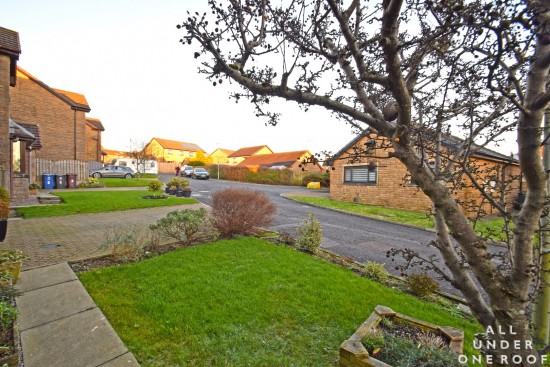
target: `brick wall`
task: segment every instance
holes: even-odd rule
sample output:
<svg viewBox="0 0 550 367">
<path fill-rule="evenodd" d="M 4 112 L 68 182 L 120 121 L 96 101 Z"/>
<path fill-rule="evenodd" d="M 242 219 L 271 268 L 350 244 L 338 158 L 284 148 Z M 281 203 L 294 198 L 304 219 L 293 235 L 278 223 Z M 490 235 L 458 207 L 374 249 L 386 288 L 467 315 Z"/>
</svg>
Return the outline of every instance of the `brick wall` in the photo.
<svg viewBox="0 0 550 367">
<path fill-rule="evenodd" d="M 86 125 L 86 139 L 85 137 L 86 143 L 86 161 L 95 161 L 100 162 L 102 157 L 101 152 L 101 132 L 92 128 L 88 125 Z"/>
<path fill-rule="evenodd" d="M 9 56 L 4 55 L 0 55 L 0 170 L 6 172 L 10 172 L 10 157 L 9 153 L 10 151 L 9 128 L 10 106 L 10 60 Z M 4 184 L 6 187 L 10 187 L 9 174 L 4 174 L 4 180 L 0 184 Z"/>
<path fill-rule="evenodd" d="M 14 120 L 19 122 L 39 125 L 42 148 L 36 152 L 35 157 L 54 160 L 75 159 L 74 123 L 76 119 L 76 160 L 87 160 L 86 147 L 86 132 L 85 113 L 81 111 L 74 111 L 71 106 L 23 74 L 18 71 L 17 76 L 17 85 L 10 90 L 11 104 L 11 116 Z"/>
<path fill-rule="evenodd" d="M 399 209 L 404 209 L 422 212 L 430 212 L 432 205 L 431 200 L 416 186 L 406 180 L 407 171 L 404 165 L 396 158 L 366 158 L 360 163 L 349 164 L 347 159 L 335 160 L 334 165 L 335 169 L 330 171 L 330 177 L 331 181 L 330 192 L 331 199 L 335 200 L 361 203 Z M 344 183 L 344 167 L 349 166 L 367 165 L 377 166 L 377 183 L 372 185 L 360 184 L 353 184 Z M 463 187 L 453 192 L 454 197 L 463 202 L 469 202 L 482 207 L 486 214 L 496 213 L 494 209 L 489 203 L 482 199 L 481 193 L 469 183 L 465 176 L 463 182 Z M 502 177 L 503 164 L 491 161 L 478 159 L 472 161 L 477 165 L 482 166 L 484 172 L 480 174 L 481 178 L 477 181 L 481 184 L 491 176 L 495 175 Z M 505 196 L 506 209 L 510 211 L 519 191 L 519 180 L 517 179 L 507 188 Z M 519 166 L 515 165 L 506 167 L 504 171 L 507 180 L 520 174 Z M 363 144 L 368 138 L 363 138 L 358 144 Z M 379 154 L 387 157 L 387 151 L 383 151 Z M 495 188 L 495 192 L 500 189 L 500 183 Z"/>
</svg>

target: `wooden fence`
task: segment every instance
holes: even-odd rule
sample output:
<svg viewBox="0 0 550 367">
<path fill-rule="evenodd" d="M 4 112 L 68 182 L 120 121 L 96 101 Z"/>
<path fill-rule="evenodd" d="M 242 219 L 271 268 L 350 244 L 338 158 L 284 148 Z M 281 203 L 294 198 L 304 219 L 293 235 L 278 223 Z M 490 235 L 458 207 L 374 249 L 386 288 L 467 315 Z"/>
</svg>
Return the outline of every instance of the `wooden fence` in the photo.
<svg viewBox="0 0 550 367">
<path fill-rule="evenodd" d="M 175 174 L 175 169 L 177 165 L 179 165 L 181 169 L 182 165 L 182 164 L 174 162 L 159 162 L 159 173 L 164 173 Z"/>
<path fill-rule="evenodd" d="M 95 161 L 88 162 L 73 160 L 66 160 L 54 161 L 42 159 L 36 159 L 35 172 L 35 176 L 37 180 L 40 180 L 43 174 L 57 174 L 61 175 L 68 174 L 77 174 L 77 181 L 85 181 L 88 177 L 90 169 L 93 169 L 103 167 L 102 162 L 93 162 Z"/>
</svg>

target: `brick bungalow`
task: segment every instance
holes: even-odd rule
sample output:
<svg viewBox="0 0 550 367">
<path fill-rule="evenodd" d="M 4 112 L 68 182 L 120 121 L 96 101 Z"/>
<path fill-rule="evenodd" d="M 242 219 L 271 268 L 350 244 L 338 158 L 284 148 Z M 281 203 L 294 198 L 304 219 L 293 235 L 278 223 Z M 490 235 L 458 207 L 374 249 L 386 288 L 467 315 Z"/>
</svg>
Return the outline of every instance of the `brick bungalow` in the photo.
<svg viewBox="0 0 550 367">
<path fill-rule="evenodd" d="M 267 154 L 253 155 L 246 158 L 236 166 L 245 166 L 251 168 L 256 168 L 260 167 L 269 168 L 276 168 L 280 169 L 285 168 L 297 172 L 324 172 L 323 168 L 319 163 L 303 165 L 300 163 L 313 155 L 307 150 L 301 150 L 303 151 L 284 152 Z"/>
<path fill-rule="evenodd" d="M 391 149 L 374 149 L 372 154 L 367 157 L 351 159 L 361 148 L 372 144 L 381 145 L 380 140 L 371 135 L 360 135 L 349 143 L 333 156 L 329 163 L 332 167 L 330 174 L 330 197 L 334 200 L 368 204 L 392 208 L 424 212 L 430 212 L 432 205 L 430 199 L 409 179 L 406 167 L 396 158 L 391 157 Z M 502 181 L 513 182 L 503 190 L 507 210 L 511 210 L 520 188 L 520 168 L 517 160 L 486 148 L 476 147 L 475 151 L 470 158 L 470 164 L 479 169 L 477 183 L 493 192 L 497 196 Z M 454 196 L 459 202 L 478 205 L 483 203 L 485 214 L 494 212 L 493 208 L 483 200 L 480 192 L 471 185 L 468 178 L 463 177 L 461 187 L 456 188 L 453 192 Z M 454 144 L 451 138 L 444 143 L 448 149 L 452 149 Z"/>
<path fill-rule="evenodd" d="M 261 146 L 245 147 L 241 148 L 234 152 L 228 155 L 229 162 L 228 163 L 232 165 L 237 165 L 242 162 L 246 158 L 255 155 L 268 154 L 272 154 L 273 152 L 266 144 Z"/>
</svg>

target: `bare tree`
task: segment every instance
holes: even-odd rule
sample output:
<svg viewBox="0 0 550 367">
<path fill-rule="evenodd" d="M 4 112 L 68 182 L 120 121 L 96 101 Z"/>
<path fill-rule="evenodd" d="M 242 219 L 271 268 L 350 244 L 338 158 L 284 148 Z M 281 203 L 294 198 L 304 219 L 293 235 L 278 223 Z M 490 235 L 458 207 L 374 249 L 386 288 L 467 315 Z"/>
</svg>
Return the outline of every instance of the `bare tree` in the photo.
<svg viewBox="0 0 550 367">
<path fill-rule="evenodd" d="M 275 6 L 268 0 L 231 0 L 227 3 L 209 0 L 209 14 L 189 13 L 187 20 L 177 27 L 186 30 L 181 42 L 194 48 L 194 56 L 202 60 L 199 70 L 215 86 L 226 80 L 237 83 L 240 89 L 231 94 L 236 100 L 247 99 L 256 106 L 256 114 L 275 126 L 280 114 L 269 109 L 270 97 L 277 97 L 296 102 L 306 110 L 311 106 L 323 106 L 335 117 L 348 123 L 359 133 L 375 134 L 382 139 L 387 152 L 406 166 L 412 179 L 431 200 L 435 209 L 437 237 L 433 244 L 439 251 L 450 274 L 447 279 L 462 292 L 478 321 L 488 328 L 514 331 L 492 336 L 498 340 L 524 340 L 520 349 L 497 348 L 493 365 L 539 366 L 541 358 L 540 353 L 528 346 L 532 340 L 529 319 L 532 303 L 531 291 L 535 288 L 540 258 L 533 243 L 539 220 L 547 203 L 546 175 L 541 162 L 541 122 L 550 98 L 547 88 L 550 63 L 550 2 L 541 0 L 407 0 L 309 0 L 289 0 Z M 473 153 L 492 143 L 498 143 L 508 131 L 516 131 L 520 165 L 527 188 L 525 203 L 516 218 L 498 196 L 493 196 L 479 180 L 479 171 L 468 163 Z M 488 248 L 488 238 L 479 234 L 465 214 L 464 207 L 452 195 L 452 183 L 466 182 L 478 188 L 481 196 L 500 212 L 507 225 L 513 221 L 515 229 L 508 239 L 508 250 L 498 262 Z M 450 135 L 460 136 L 449 150 L 441 144 Z M 436 156 L 435 168 L 427 158 Z"/>
<path fill-rule="evenodd" d="M 130 155 L 135 161 L 135 165 L 137 168 L 137 173 L 138 179 L 141 179 L 141 174 L 145 173 L 147 161 L 156 159 L 154 155 L 147 151 L 147 143 L 143 141 L 139 141 L 131 140 L 130 143 L 130 152 L 129 150 Z"/>
</svg>

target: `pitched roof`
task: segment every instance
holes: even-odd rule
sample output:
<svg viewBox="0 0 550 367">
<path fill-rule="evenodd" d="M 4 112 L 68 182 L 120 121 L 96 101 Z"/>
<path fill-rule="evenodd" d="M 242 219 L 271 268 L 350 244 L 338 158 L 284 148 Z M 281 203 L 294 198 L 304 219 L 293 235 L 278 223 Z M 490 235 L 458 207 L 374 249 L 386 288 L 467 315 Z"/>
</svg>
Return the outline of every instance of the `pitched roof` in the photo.
<svg viewBox="0 0 550 367">
<path fill-rule="evenodd" d="M 20 43 L 19 36 L 18 32 L 8 29 L 0 27 L 0 53 L 5 53 L 18 57 L 21 52 L 21 48 Z"/>
<path fill-rule="evenodd" d="M 491 160 L 511 162 L 517 163 L 518 161 L 517 157 L 512 157 L 472 143 L 470 156 L 474 158 L 483 158 Z M 366 132 L 357 136 L 336 153 L 326 162 L 326 165 L 331 166 L 333 165 L 335 159 L 346 152 L 359 142 L 364 137 L 369 135 L 373 131 L 367 130 Z M 463 139 L 450 135 L 445 135 L 442 140 L 442 144 L 446 147 L 457 150 L 463 141 Z"/>
<path fill-rule="evenodd" d="M 71 108 L 77 110 L 86 112 L 90 112 L 91 109 L 86 100 L 84 95 L 72 92 L 56 89 L 52 88 L 28 72 L 18 66 L 16 70 L 20 72 L 24 75 L 31 80 L 45 89 L 71 106 Z"/>
<path fill-rule="evenodd" d="M 19 139 L 23 141 L 26 141 L 31 143 L 30 147 L 33 149 L 40 149 L 42 146 L 39 137 L 39 129 L 37 125 L 19 123 L 10 118 L 9 123 L 10 139 Z"/>
<path fill-rule="evenodd" d="M 260 145 L 262 146 L 244 147 L 239 149 L 228 156 L 228 157 L 232 158 L 239 157 L 246 157 L 254 155 L 256 153 L 262 149 L 265 148 L 269 149 L 271 152 L 271 149 L 266 145 Z"/>
<path fill-rule="evenodd" d="M 128 152 L 116 150 L 107 149 L 103 147 L 102 146 L 102 151 L 106 153 L 106 155 L 113 155 L 128 156 L 131 154 Z"/>
<path fill-rule="evenodd" d="M 210 155 L 211 155 L 217 151 L 220 151 L 229 156 L 231 154 L 235 152 L 234 150 L 227 149 L 221 148 L 217 148 L 217 149 L 213 151 Z"/>
<path fill-rule="evenodd" d="M 90 126 L 92 129 L 101 131 L 105 131 L 105 129 L 100 120 L 100 119 L 93 118 L 89 117 L 86 117 L 85 120 L 86 120 L 86 124 Z"/>
<path fill-rule="evenodd" d="M 288 167 L 297 162 L 303 155 L 307 154 L 312 155 L 308 150 L 304 150 L 300 151 L 284 152 L 279 153 L 265 154 L 249 156 L 237 165 L 246 166 L 284 166 Z"/>
<path fill-rule="evenodd" d="M 156 140 L 164 149 L 168 149 L 188 151 L 204 151 L 201 147 L 196 144 L 192 143 L 165 139 L 157 138 L 156 137 L 151 140 Z"/>
</svg>

